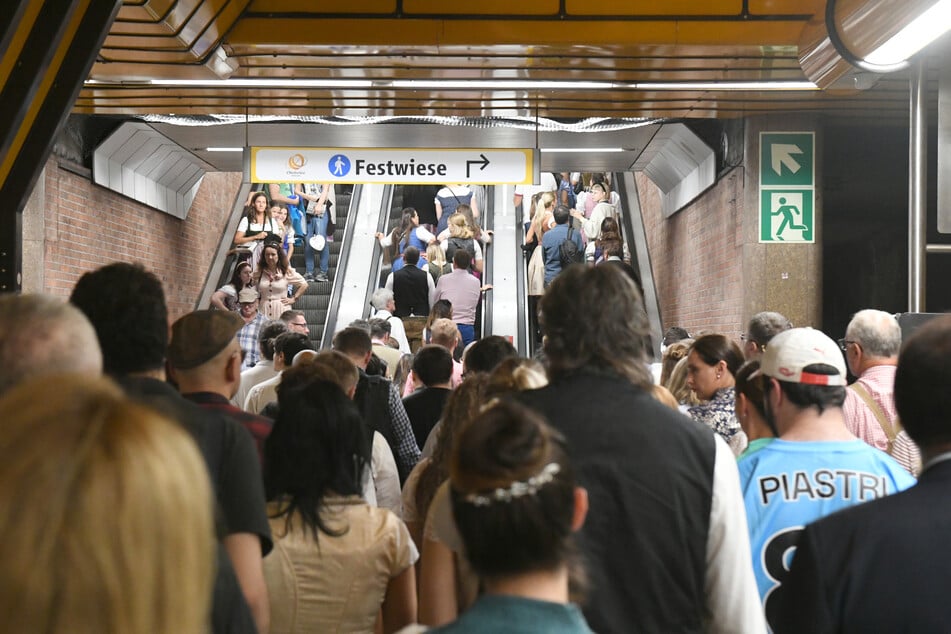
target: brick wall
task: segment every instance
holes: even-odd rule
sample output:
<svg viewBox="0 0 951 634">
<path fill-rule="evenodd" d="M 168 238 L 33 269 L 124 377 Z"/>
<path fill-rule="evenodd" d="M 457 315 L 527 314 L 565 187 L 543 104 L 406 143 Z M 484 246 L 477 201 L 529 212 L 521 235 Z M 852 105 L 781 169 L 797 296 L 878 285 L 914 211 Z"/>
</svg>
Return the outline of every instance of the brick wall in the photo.
<svg viewBox="0 0 951 634">
<path fill-rule="evenodd" d="M 761 131 L 816 130 L 817 157 L 815 214 L 822 219 L 823 210 L 822 127 L 810 116 L 771 115 L 747 118 L 744 123 L 745 141 L 743 164 L 729 171 L 695 201 L 669 218 L 664 218 L 661 211 L 660 191 L 642 172 L 636 175 L 663 327 L 682 326 L 692 333 L 699 331 L 719 332 L 738 339 L 751 315 L 764 310 L 778 311 L 788 317 L 795 325 L 821 327 L 822 320 L 822 222 L 816 225 L 816 244 L 759 243 L 759 135 Z"/>
<path fill-rule="evenodd" d="M 95 184 L 89 179 L 59 166 L 58 159 L 52 158 L 46 165 L 44 188 L 36 188 L 45 195 L 43 265 L 43 289 L 48 293 L 67 296 L 83 273 L 114 261 L 140 262 L 158 275 L 164 284 L 171 320 L 194 309 L 241 183 L 241 173 L 210 173 L 205 176 L 186 219 L 182 220 L 156 210 Z M 31 264 L 25 261 L 24 269 Z"/>
<path fill-rule="evenodd" d="M 663 327 L 682 326 L 692 333 L 700 331 L 719 332 L 738 338 L 748 317 L 744 312 L 743 253 L 743 230 L 744 180 L 742 167 L 728 173 L 690 205 L 668 218 L 664 218 L 661 209 L 660 190 L 642 173 L 635 174 L 646 230 Z"/>
</svg>

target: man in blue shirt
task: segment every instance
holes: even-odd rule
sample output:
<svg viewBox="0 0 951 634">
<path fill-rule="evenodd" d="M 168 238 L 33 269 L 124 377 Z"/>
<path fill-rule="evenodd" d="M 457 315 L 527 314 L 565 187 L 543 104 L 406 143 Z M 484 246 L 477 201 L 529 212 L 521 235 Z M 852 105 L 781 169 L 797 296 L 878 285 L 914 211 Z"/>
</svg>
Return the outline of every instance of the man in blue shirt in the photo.
<svg viewBox="0 0 951 634">
<path fill-rule="evenodd" d="M 543 254 L 545 266 L 545 286 L 547 287 L 556 276 L 562 271 L 561 254 L 561 243 L 570 238 L 577 246 L 579 251 L 584 252 L 580 232 L 570 229 L 568 222 L 570 218 L 570 211 L 568 207 L 563 205 L 557 205 L 552 214 L 557 225 L 545 233 L 542 239 Z"/>
<path fill-rule="evenodd" d="M 915 480 L 888 455 L 869 446 L 851 434 L 845 425 L 842 409 L 846 391 L 845 364 L 838 345 L 821 332 L 810 328 L 795 328 L 776 335 L 765 350 L 761 366 L 764 383 L 764 403 L 767 422 L 777 438 L 763 449 L 739 460 L 738 464 L 749 526 L 754 571 L 768 622 L 775 623 L 781 587 L 800 536 L 807 524 L 838 510 L 900 491 L 912 485 Z"/>
<path fill-rule="evenodd" d="M 925 462 L 917 485 L 905 491 L 834 514 L 808 526 L 802 535 L 792 567 L 778 599 L 780 617 L 774 627 L 775 632 L 883 632 L 906 631 L 918 634 L 946 632 L 951 621 L 951 604 L 947 599 L 947 572 L 951 567 L 951 505 L 947 504 L 951 491 L 951 399 L 947 399 L 947 387 L 951 382 L 951 318 L 943 315 L 917 330 L 901 349 L 893 388 L 897 407 L 904 429 L 920 447 Z"/>
</svg>

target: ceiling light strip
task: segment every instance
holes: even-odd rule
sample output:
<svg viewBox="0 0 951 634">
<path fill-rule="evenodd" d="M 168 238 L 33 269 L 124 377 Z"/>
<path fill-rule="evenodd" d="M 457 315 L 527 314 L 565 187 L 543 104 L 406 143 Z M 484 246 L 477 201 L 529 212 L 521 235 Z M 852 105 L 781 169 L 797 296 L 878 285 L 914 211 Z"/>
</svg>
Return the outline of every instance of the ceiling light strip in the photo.
<svg viewBox="0 0 951 634">
<path fill-rule="evenodd" d="M 154 79 L 145 81 L 123 82 L 106 82 L 88 79 L 84 85 L 89 88 L 104 87 L 133 87 L 146 86 L 188 88 L 245 88 L 300 89 L 313 88 L 336 89 L 459 90 L 490 90 L 494 91 L 517 90 L 564 90 L 583 91 L 606 90 L 689 91 L 804 91 L 819 90 L 811 81 L 725 81 L 703 82 L 679 81 L 663 82 L 604 82 L 582 81 L 516 80 L 505 79 L 491 80 L 396 80 L 332 79 L 234 78 L 215 80 Z"/>
</svg>

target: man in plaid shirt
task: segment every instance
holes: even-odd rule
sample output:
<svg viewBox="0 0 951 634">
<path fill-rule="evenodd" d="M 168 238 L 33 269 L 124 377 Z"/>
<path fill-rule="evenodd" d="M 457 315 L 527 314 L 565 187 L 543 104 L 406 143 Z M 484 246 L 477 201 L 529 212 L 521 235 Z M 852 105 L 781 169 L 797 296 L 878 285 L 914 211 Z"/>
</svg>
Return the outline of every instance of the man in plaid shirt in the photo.
<svg viewBox="0 0 951 634">
<path fill-rule="evenodd" d="M 264 314 L 258 311 L 258 293 L 255 289 L 245 288 L 238 293 L 239 311 L 245 323 L 237 335 L 239 344 L 244 354 L 242 369 L 252 368 L 257 362 L 260 354 L 258 342 L 260 330 L 267 320 Z"/>
</svg>

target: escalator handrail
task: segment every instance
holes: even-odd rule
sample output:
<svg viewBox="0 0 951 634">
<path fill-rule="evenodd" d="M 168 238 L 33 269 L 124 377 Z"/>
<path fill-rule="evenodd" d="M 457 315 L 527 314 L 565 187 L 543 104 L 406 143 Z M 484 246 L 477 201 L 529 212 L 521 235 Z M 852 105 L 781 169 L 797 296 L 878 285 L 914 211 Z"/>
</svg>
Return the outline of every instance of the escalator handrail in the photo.
<svg viewBox="0 0 951 634">
<path fill-rule="evenodd" d="M 380 285 L 380 277 L 383 265 L 383 248 L 374 235 L 374 246 L 371 257 L 370 272 L 370 277 L 367 281 L 363 312 L 364 318 L 370 318 L 372 309 L 370 303 L 373 294 Z M 395 186 L 387 183 L 384 187 L 380 207 L 376 233 L 386 233 L 388 226 L 394 194 Z"/>
<path fill-rule="evenodd" d="M 518 326 L 517 347 L 519 355 L 523 357 L 529 357 L 533 355 L 534 337 L 530 324 L 528 310 L 529 301 L 527 284 L 528 268 L 528 258 L 520 254 L 517 259 L 516 274 L 517 297 L 521 300 L 516 302 L 517 308 L 517 322 Z M 520 250 L 525 241 L 525 230 L 522 211 L 524 200 L 519 208 L 514 208 L 514 194 L 513 197 L 513 212 L 515 216 L 515 226 L 516 246 Z"/>
<path fill-rule="evenodd" d="M 250 191 L 255 191 L 254 187 L 259 185 L 245 183 L 239 188 L 232 205 L 232 213 L 223 227 L 216 258 L 220 258 L 222 265 L 218 275 L 217 283 L 212 282 L 216 269 L 216 260 L 213 260 L 208 270 L 200 293 L 195 305 L 195 310 L 209 307 L 211 297 L 215 291 L 229 282 L 237 262 L 237 257 L 235 253 L 229 253 L 234 237 L 236 229 L 244 212 L 245 206 L 242 201 L 246 199 Z"/>
<path fill-rule="evenodd" d="M 494 211 L 495 207 L 494 196 L 494 186 L 484 186 L 485 193 L 482 214 L 483 232 L 494 231 Z M 481 333 L 483 337 L 492 334 L 493 298 L 493 293 L 483 293 L 481 305 L 482 314 L 481 325 Z M 494 277 L 493 264 L 494 259 L 491 241 L 483 246 L 483 268 L 482 285 L 493 284 Z"/>
<path fill-rule="evenodd" d="M 351 195 L 347 218 L 344 228 L 341 247 L 338 257 L 337 264 L 331 290 L 331 295 L 320 344 L 320 349 L 327 349 L 331 344 L 333 335 L 336 331 L 337 313 L 339 309 L 343 286 L 340 282 L 344 277 L 349 259 L 359 204 L 363 193 L 363 185 L 355 184 Z"/>
</svg>

